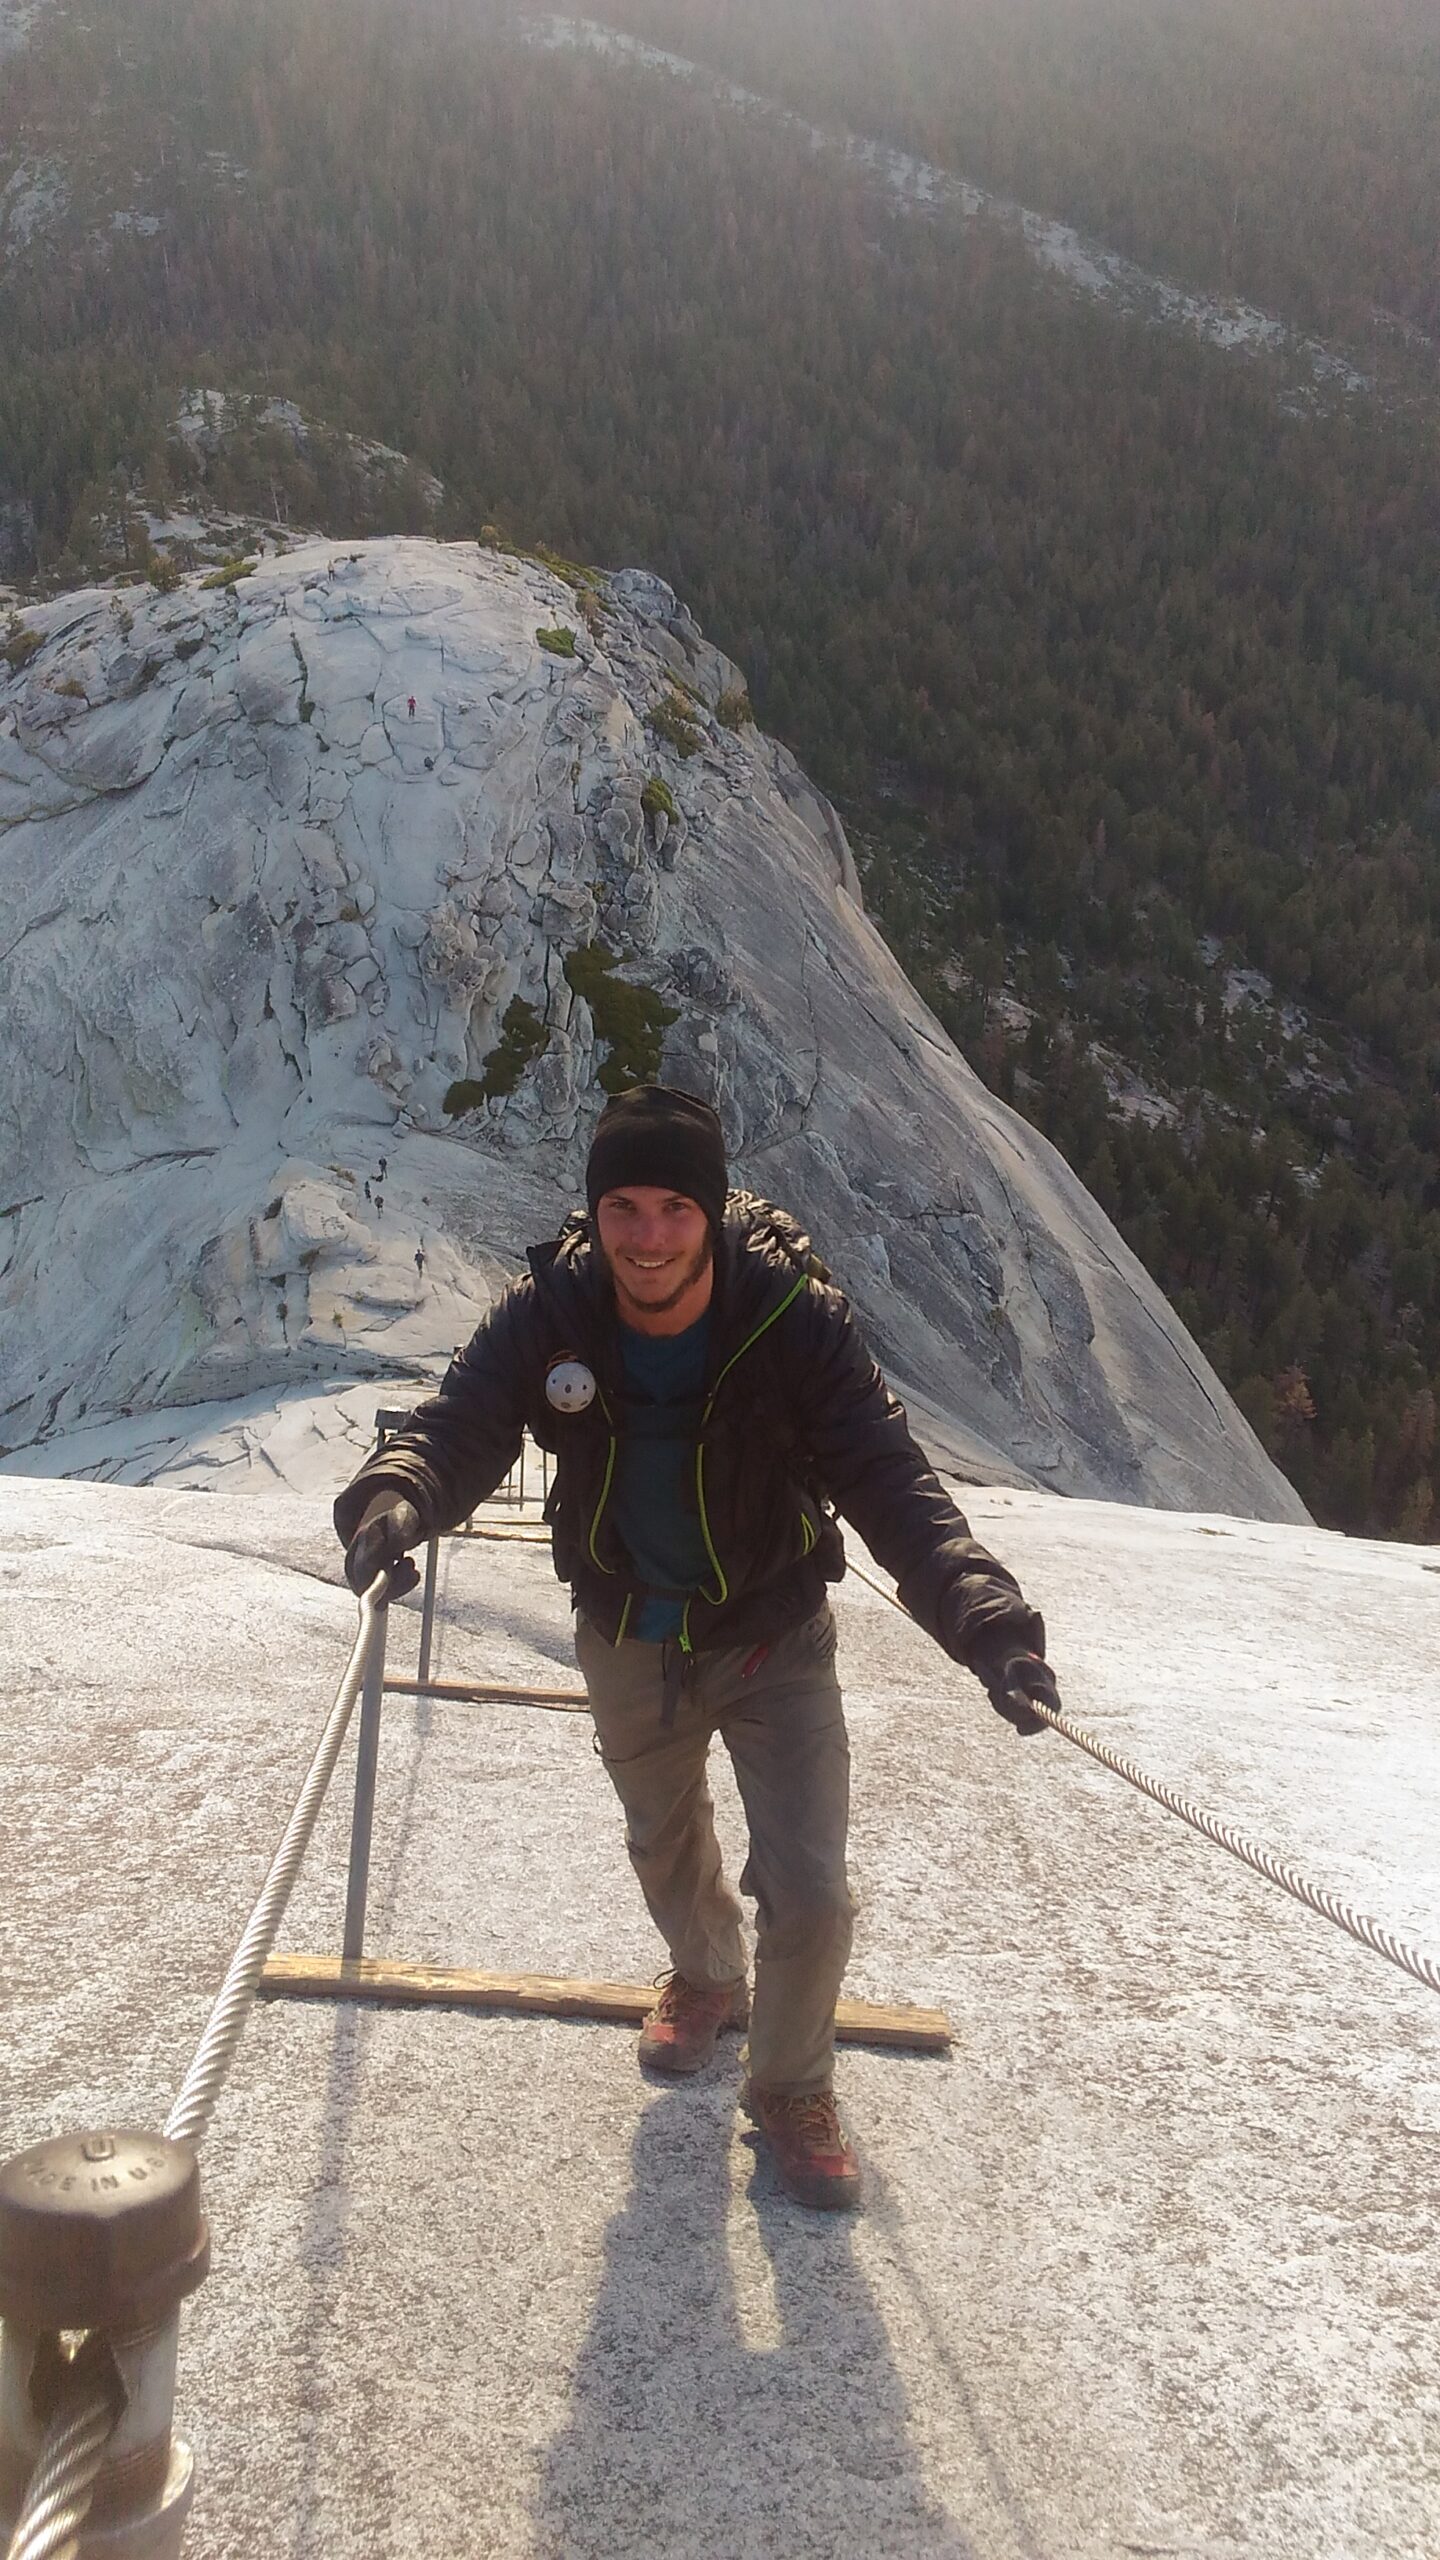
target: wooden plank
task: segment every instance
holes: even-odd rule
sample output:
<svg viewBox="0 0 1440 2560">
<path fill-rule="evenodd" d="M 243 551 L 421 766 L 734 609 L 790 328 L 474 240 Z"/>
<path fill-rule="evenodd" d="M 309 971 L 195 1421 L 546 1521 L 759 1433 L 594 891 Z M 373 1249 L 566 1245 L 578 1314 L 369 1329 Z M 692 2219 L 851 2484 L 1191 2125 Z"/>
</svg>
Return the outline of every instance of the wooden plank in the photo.
<svg viewBox="0 0 1440 2560">
<path fill-rule="evenodd" d="M 564 1690 L 491 1683 L 474 1683 L 428 1680 L 423 1682 L 407 1677 L 387 1677 L 382 1685 L 386 1694 L 424 1696 L 454 1702 L 527 1704 L 553 1711 L 580 1713 L 589 1711 L 588 1698 L 583 1690 Z"/>
<path fill-rule="evenodd" d="M 533 1975 L 509 1975 L 366 1958 L 347 1964 L 339 1957 L 284 1953 L 271 1956 L 260 1978 L 259 1992 L 272 1997 L 357 2000 L 374 2003 L 441 2005 L 483 2011 L 581 2018 L 621 2024 L 640 2024 L 658 1999 L 656 1987 Z M 948 2050 L 954 2039 L 943 2012 L 913 2007 L 890 2007 L 843 1999 L 836 2007 L 837 2040 L 888 2049 L 936 2052 Z"/>
</svg>

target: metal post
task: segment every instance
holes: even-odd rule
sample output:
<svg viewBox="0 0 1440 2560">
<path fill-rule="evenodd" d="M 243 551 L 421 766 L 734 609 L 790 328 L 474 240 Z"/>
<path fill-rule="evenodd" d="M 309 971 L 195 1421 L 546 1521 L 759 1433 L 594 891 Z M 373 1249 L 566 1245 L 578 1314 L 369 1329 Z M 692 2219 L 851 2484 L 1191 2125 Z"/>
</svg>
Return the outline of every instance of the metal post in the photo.
<svg viewBox="0 0 1440 2560">
<path fill-rule="evenodd" d="M 382 1604 L 376 1611 L 362 1688 L 354 1805 L 342 1950 L 344 1961 L 358 1960 L 363 1954 L 385 1659 L 388 1607 Z"/>
<path fill-rule="evenodd" d="M 424 1582 L 417 1676 L 418 1684 L 422 1689 L 429 1679 L 430 1671 L 439 1548 L 439 1538 L 435 1535 L 428 1544 Z"/>
<path fill-rule="evenodd" d="M 172 2433 L 180 2301 L 204 2279 L 210 2254 L 193 2147 L 125 2128 L 54 2139 L 8 2161 L 0 2171 L 0 2533 L 14 2525 L 17 2549 L 89 2560 L 177 2560 L 195 2483 L 190 2448 Z M 76 2456 L 68 2455 L 54 2423 L 85 2405 L 98 2411 Z M 91 2332 L 74 2358 L 67 2333 Z"/>
</svg>

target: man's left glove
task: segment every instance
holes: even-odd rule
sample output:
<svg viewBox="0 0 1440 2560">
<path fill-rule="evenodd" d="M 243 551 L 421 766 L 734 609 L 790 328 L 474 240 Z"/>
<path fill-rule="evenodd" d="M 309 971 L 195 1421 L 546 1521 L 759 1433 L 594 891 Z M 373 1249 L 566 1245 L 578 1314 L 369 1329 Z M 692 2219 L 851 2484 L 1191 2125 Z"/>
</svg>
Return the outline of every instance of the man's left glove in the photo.
<svg viewBox="0 0 1440 2560">
<path fill-rule="evenodd" d="M 388 1570 L 391 1576 L 386 1601 L 403 1596 L 418 1585 L 419 1573 L 407 1559 L 406 1550 L 421 1541 L 422 1525 L 415 1506 L 392 1489 L 378 1494 L 367 1507 L 346 1551 L 344 1571 L 353 1591 L 362 1597 L 378 1574 Z"/>
<path fill-rule="evenodd" d="M 1032 1735 L 1048 1730 L 1046 1720 L 1034 1712 L 1029 1701 L 1038 1700 L 1057 1714 L 1062 1706 L 1054 1674 L 1040 1654 L 1017 1648 L 1013 1637 L 973 1652 L 969 1665 L 986 1690 L 992 1705 L 1021 1735 Z"/>
</svg>

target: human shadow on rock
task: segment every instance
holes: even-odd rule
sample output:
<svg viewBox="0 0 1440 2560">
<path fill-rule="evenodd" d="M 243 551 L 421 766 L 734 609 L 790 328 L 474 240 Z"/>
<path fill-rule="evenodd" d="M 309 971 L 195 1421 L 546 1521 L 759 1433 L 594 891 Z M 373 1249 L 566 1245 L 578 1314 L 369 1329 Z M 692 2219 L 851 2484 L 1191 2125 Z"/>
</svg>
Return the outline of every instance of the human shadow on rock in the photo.
<svg viewBox="0 0 1440 2560">
<path fill-rule="evenodd" d="M 546 2454 L 537 2504 L 537 2560 L 787 2560 L 979 2560 L 974 2546 L 930 2493 L 908 2431 L 909 2407 L 881 2316 L 856 2256 L 854 2228 L 847 2217 L 810 2215 L 779 2197 L 767 2162 L 757 2167 L 748 2204 L 768 2268 L 751 2251 L 739 2298 L 727 2226 L 732 2207 L 735 2085 L 730 2075 L 657 2095 L 636 2133 L 630 2196 L 607 2230 L 604 2267 L 590 2327 L 575 2364 L 569 2420 Z"/>
</svg>

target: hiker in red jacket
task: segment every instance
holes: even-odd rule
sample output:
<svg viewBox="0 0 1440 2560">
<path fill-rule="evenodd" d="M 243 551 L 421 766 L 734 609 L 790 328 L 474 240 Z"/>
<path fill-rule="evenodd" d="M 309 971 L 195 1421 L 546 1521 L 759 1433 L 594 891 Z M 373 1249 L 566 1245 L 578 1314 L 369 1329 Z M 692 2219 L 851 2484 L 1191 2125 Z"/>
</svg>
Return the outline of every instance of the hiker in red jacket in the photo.
<svg viewBox="0 0 1440 2560">
<path fill-rule="evenodd" d="M 644 1085 L 614 1098 L 601 1114 L 587 1164 L 587 1202 L 484 1319 L 432 1398 L 367 1463 L 334 1507 L 350 1582 L 360 1592 L 413 1547 L 464 1519 L 510 1472 L 526 1429 L 555 1457 L 550 1513 L 556 1571 L 573 1588 L 577 1652 L 605 1765 L 625 1810 L 629 1854 L 674 1967 L 639 2041 L 642 2063 L 670 2073 L 700 2069 L 725 2025 L 749 2023 L 745 2106 L 770 2143 L 785 2189 L 800 2202 L 843 2207 L 859 2202 L 859 2170 L 832 2096 L 834 2016 L 855 1914 L 845 1867 L 849 1762 L 827 1589 L 846 1569 L 837 1511 L 853 1523 L 922 1627 L 983 1682 L 995 1707 L 1021 1732 L 1045 1730 L 1030 1701 L 1059 1705 L 1040 1620 L 1009 1573 L 978 1544 L 926 1461 L 864 1343 L 848 1303 L 787 1213 L 729 1187 L 721 1126 L 710 1107 L 685 1093 Z M 729 1750 L 749 1825 L 749 1856 L 740 1883 L 758 1904 L 754 1997 L 749 2001 L 740 1904 L 723 1874 L 705 1771 L 715 1733 Z"/>
</svg>

